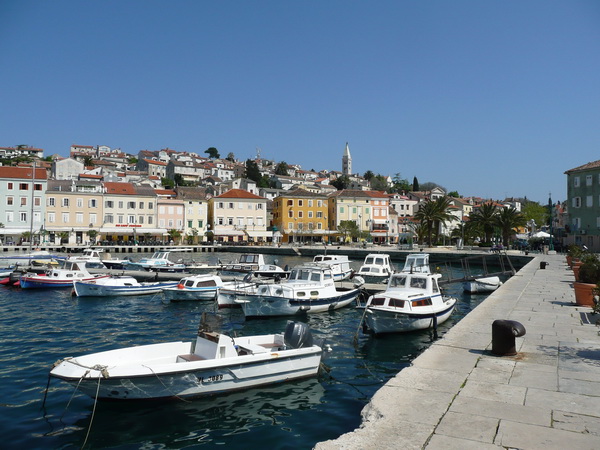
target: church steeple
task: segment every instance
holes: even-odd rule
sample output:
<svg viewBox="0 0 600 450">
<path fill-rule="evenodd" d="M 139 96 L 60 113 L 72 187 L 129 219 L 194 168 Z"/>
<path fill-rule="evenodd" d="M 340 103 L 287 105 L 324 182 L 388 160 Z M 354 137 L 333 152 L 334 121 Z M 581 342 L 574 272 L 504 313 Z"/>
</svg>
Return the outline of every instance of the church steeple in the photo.
<svg viewBox="0 0 600 450">
<path fill-rule="evenodd" d="M 346 145 L 344 153 L 342 160 L 342 171 L 343 175 L 347 175 L 348 176 L 352 174 L 352 158 L 350 152 L 348 143 L 346 141 Z"/>
</svg>

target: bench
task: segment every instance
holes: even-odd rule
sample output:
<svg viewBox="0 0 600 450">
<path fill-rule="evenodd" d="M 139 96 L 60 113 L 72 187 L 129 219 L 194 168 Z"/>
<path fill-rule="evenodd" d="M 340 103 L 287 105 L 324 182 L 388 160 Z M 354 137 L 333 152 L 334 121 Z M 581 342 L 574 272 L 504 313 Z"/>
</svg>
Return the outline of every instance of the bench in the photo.
<svg viewBox="0 0 600 450">
<path fill-rule="evenodd" d="M 251 354 L 266 353 L 270 351 L 270 346 L 269 349 L 268 349 L 263 346 L 254 344 L 247 343 L 243 344 L 237 344 L 238 348 L 243 351 L 244 351 L 249 354 Z"/>
<path fill-rule="evenodd" d="M 177 358 L 176 363 L 185 362 L 200 361 L 205 359 L 195 354 L 185 354 L 183 355 L 178 355 Z"/>
</svg>

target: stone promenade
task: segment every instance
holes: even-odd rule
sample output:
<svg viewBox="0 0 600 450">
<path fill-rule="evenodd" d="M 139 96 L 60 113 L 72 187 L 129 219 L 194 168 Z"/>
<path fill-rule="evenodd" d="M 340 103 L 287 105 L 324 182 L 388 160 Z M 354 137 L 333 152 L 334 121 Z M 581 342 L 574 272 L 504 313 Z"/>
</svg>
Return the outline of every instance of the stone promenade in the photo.
<svg viewBox="0 0 600 450">
<path fill-rule="evenodd" d="M 600 317 L 591 315 L 591 308 L 575 306 L 572 284 L 574 278 L 563 255 L 542 255 L 535 258 L 439 340 L 381 388 L 363 410 L 361 427 L 334 440 L 318 443 L 315 448 L 319 450 L 342 449 L 475 449 L 479 450 L 505 448 L 526 449 L 600 449 L 600 329 L 595 323 Z M 500 357 L 491 355 L 492 322 L 497 319 L 517 320 L 526 327 L 526 335 L 517 339 L 518 355 Z M 540 268 L 541 260 L 550 263 L 544 270 Z"/>
</svg>

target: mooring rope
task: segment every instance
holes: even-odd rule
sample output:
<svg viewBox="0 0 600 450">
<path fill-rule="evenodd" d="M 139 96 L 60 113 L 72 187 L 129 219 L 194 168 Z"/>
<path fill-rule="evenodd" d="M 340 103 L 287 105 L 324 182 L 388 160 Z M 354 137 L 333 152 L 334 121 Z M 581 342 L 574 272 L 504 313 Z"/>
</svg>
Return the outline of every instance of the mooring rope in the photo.
<svg viewBox="0 0 600 450">
<path fill-rule="evenodd" d="M 191 403 L 191 401 L 183 398 L 176 394 L 168 387 L 164 384 L 158 375 L 154 371 L 151 367 L 145 365 L 141 365 L 144 367 L 150 370 L 152 373 L 158 380 L 166 390 L 170 392 L 172 396 L 182 401 L 186 402 Z"/>
<path fill-rule="evenodd" d="M 96 408 L 98 401 L 98 397 L 100 386 L 101 379 L 102 378 L 98 377 L 98 382 L 97 387 L 94 404 L 92 414 L 88 428 L 85 439 L 83 443 L 81 448 L 83 449 L 85 446 L 87 442 L 91 429 L 95 413 Z"/>
</svg>

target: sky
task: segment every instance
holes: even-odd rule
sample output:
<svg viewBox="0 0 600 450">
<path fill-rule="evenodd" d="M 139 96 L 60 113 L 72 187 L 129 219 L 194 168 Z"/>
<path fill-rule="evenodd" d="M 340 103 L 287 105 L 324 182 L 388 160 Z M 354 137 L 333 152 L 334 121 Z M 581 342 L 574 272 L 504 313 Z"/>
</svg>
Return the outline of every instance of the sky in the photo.
<svg viewBox="0 0 600 450">
<path fill-rule="evenodd" d="M 300 165 L 306 170 L 340 170 L 346 141 L 351 149 L 353 173 L 371 172 L 425 182 L 434 182 L 461 195 L 489 198 L 523 197 L 544 203 L 566 199 L 566 170 L 600 159 L 600 2 L 594 0 L 414 1 L 265 1 L 138 1 L 0 0 L 0 147 L 26 145 L 44 149 L 44 155 L 68 155 L 70 145 L 106 145 L 130 153 L 167 148 L 204 154 L 205 149 L 215 146 L 223 157 L 232 152 L 240 161 L 255 157 L 258 148 L 263 158 Z"/>
</svg>

